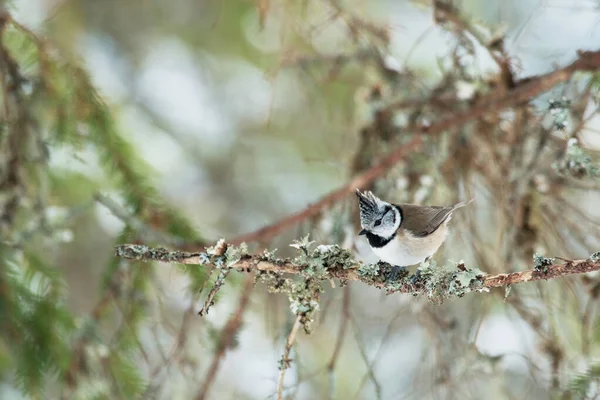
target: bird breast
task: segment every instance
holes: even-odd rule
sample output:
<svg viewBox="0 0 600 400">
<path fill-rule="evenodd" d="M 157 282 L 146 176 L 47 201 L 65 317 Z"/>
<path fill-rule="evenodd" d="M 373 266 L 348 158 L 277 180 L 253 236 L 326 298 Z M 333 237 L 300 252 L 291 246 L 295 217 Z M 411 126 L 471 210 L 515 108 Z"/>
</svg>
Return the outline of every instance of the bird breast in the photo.
<svg viewBox="0 0 600 400">
<path fill-rule="evenodd" d="M 396 237 L 383 247 L 379 248 L 373 248 L 374 253 L 382 260 L 392 265 L 401 266 L 407 266 L 421 263 L 428 257 L 432 256 L 439 248 L 445 240 L 448 232 L 447 220 L 434 232 L 427 236 L 423 237 L 414 236 L 411 232 L 400 228 L 397 233 Z"/>
</svg>

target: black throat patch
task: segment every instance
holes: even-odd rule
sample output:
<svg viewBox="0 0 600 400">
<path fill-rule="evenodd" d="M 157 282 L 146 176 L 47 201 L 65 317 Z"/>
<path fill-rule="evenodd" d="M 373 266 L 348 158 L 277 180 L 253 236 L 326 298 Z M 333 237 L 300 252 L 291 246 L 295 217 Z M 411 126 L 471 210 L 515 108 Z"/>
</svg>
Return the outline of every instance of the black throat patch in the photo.
<svg viewBox="0 0 600 400">
<path fill-rule="evenodd" d="M 396 236 L 395 232 L 391 237 L 387 238 L 382 237 L 369 232 L 368 233 L 367 231 L 366 236 L 371 247 L 378 248 L 384 247 L 387 244 Z"/>
</svg>

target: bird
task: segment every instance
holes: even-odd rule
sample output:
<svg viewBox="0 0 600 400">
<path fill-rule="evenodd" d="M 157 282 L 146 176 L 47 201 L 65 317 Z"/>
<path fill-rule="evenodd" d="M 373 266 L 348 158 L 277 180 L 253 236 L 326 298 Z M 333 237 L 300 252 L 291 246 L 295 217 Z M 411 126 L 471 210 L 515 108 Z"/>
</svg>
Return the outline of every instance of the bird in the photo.
<svg viewBox="0 0 600 400">
<path fill-rule="evenodd" d="M 391 280 L 396 280 L 400 270 L 405 271 L 408 266 L 427 261 L 434 255 L 446 239 L 449 231 L 448 224 L 454 211 L 467 205 L 474 200 L 457 203 L 453 206 L 424 206 L 412 204 L 395 204 L 382 200 L 369 191 L 362 192 L 356 188 L 356 194 L 358 198 L 361 229 L 358 235 L 365 235 L 373 252 L 384 262 L 392 266 Z M 418 270 L 414 278 L 418 278 L 420 270 Z"/>
</svg>

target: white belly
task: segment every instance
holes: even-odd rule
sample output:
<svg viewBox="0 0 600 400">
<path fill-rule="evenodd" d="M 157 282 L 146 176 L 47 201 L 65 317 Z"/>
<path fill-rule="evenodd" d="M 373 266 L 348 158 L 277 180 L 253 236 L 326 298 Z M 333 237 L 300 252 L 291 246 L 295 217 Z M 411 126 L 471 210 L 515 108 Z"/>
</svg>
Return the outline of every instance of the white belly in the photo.
<svg viewBox="0 0 600 400">
<path fill-rule="evenodd" d="M 446 221 L 435 233 L 423 238 L 416 237 L 403 231 L 404 233 L 397 236 L 385 246 L 380 248 L 372 248 L 375 254 L 383 261 L 395 266 L 407 266 L 422 263 L 427 257 L 431 257 L 439 248 L 446 238 L 448 230 Z"/>
</svg>

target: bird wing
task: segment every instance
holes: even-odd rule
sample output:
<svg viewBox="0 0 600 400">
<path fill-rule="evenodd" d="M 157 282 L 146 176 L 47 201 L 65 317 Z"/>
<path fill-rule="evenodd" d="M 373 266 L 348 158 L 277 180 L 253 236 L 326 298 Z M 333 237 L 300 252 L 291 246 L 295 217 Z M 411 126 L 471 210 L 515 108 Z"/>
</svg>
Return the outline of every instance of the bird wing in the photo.
<svg viewBox="0 0 600 400">
<path fill-rule="evenodd" d="M 398 204 L 402 211 L 402 219 L 400 227 L 412 232 L 415 236 L 422 237 L 427 236 L 436 231 L 439 226 L 446 221 L 453 211 L 470 203 L 471 201 L 460 203 L 450 207 L 438 206 L 422 206 L 411 204 Z"/>
</svg>

